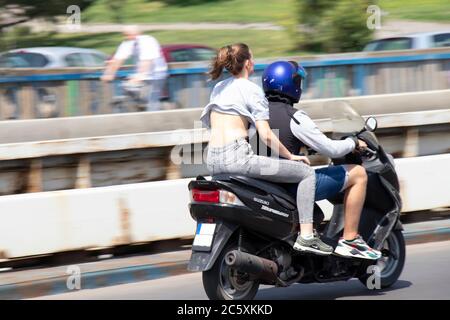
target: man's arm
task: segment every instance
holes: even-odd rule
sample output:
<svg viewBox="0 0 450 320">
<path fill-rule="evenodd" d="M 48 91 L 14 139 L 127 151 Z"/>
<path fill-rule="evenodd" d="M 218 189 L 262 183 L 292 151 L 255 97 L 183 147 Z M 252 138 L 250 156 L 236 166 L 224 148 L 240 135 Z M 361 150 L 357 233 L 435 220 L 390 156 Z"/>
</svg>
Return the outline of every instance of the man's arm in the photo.
<svg viewBox="0 0 450 320">
<path fill-rule="evenodd" d="M 353 151 L 356 146 L 356 142 L 350 138 L 343 140 L 332 140 L 322 133 L 314 122 L 303 112 L 297 111 L 294 116 L 297 122 L 291 119 L 290 124 L 290 128 L 295 137 L 317 152 L 331 158 L 339 158 Z"/>
<path fill-rule="evenodd" d="M 117 71 L 122 65 L 124 61 L 123 59 L 115 59 L 113 58 L 108 64 L 101 78 L 102 81 L 112 81 L 114 78 Z"/>
<path fill-rule="evenodd" d="M 131 55 L 131 43 L 127 41 L 121 43 L 116 52 L 111 60 L 108 64 L 101 78 L 102 81 L 111 81 L 114 79 L 115 75 L 118 70 L 122 65 L 127 58 Z"/>
</svg>

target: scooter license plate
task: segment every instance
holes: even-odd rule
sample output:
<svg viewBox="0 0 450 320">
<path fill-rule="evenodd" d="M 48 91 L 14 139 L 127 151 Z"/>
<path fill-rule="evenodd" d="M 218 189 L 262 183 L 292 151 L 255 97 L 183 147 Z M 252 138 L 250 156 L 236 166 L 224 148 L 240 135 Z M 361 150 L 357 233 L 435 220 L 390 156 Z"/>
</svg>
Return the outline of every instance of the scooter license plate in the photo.
<svg viewBox="0 0 450 320">
<path fill-rule="evenodd" d="M 200 251 L 210 251 L 213 241 L 215 231 L 216 227 L 216 224 L 206 223 L 198 223 L 196 233 L 193 244 L 193 250 Z"/>
</svg>

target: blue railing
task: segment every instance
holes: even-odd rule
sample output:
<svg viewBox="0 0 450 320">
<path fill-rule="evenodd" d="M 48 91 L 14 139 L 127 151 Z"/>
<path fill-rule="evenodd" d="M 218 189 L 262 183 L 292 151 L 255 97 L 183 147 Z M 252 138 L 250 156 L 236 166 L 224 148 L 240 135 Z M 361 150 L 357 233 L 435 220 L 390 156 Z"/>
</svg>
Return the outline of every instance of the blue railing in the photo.
<svg viewBox="0 0 450 320">
<path fill-rule="evenodd" d="M 450 52 L 444 53 L 426 54 L 406 56 L 394 56 L 358 58 L 323 60 L 300 60 L 296 59 L 304 68 L 356 65 L 365 65 L 387 63 L 414 62 L 432 60 L 450 60 Z M 23 82 L 46 81 L 58 81 L 81 80 L 93 80 L 100 78 L 102 71 L 54 74 L 50 73 L 19 76 L 9 76 L 1 75 L 1 68 L 0 70 L 0 83 L 16 83 Z M 202 74 L 207 72 L 208 68 L 206 67 L 180 68 L 176 67 L 169 70 L 169 75 L 183 75 Z M 255 71 L 263 71 L 269 63 L 258 63 L 254 66 Z M 118 77 L 124 77 L 133 72 L 122 70 L 118 72 Z"/>
<path fill-rule="evenodd" d="M 304 98 L 320 98 L 417 91 L 450 88 L 450 48 L 433 50 L 395 53 L 358 53 L 355 58 L 348 55 L 332 56 L 331 60 L 326 56 L 298 58 L 292 58 L 301 63 L 307 70 L 308 76 L 304 84 Z M 67 72 L 57 73 L 50 70 L 43 70 L 38 74 L 19 74 L 26 71 L 14 70 L 14 75 L 8 75 L 8 71 L 0 72 L 0 109 L 2 103 L 16 104 L 17 109 L 34 109 L 39 108 L 39 93 L 33 97 L 28 97 L 28 101 L 20 101 L 17 93 L 27 86 L 37 90 L 44 88 L 49 91 L 56 90 L 57 84 L 67 87 L 67 94 L 59 93 L 64 101 L 59 101 L 58 108 L 72 110 L 59 112 L 59 116 L 85 114 L 85 112 L 79 110 L 80 96 L 86 99 L 91 99 L 86 109 L 88 114 L 113 112 L 108 110 L 108 101 L 115 93 L 118 86 L 114 85 L 108 89 L 104 88 L 107 84 L 96 83 L 101 75 L 101 70 L 81 72 L 71 72 L 71 68 L 67 68 Z M 206 74 L 208 70 L 208 63 L 196 63 L 171 65 L 169 72 L 170 76 L 168 85 L 170 100 L 177 103 L 178 107 L 199 107 L 206 103 L 211 89 L 214 83 L 209 81 Z M 251 79 L 259 84 L 262 71 L 272 60 L 255 64 L 255 72 Z M 77 82 L 82 83 L 86 81 L 90 83 L 84 90 L 90 94 L 84 96 Z M 132 69 L 118 71 L 118 79 L 123 78 L 130 74 Z M 15 111 L 16 117 L 23 118 L 20 111 Z M 37 113 L 29 110 L 28 114 L 38 116 Z M 103 102 L 103 108 L 98 107 Z"/>
</svg>

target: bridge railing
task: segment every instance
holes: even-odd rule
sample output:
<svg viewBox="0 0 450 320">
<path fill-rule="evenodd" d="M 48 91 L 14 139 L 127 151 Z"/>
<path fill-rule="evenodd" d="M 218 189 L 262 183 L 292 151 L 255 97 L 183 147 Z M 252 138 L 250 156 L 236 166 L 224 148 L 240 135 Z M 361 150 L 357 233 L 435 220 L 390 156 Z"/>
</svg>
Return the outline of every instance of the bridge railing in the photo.
<svg viewBox="0 0 450 320">
<path fill-rule="evenodd" d="M 107 186 L 189 177 L 208 173 L 201 158 L 209 138 L 205 130 L 193 125 L 199 118 L 201 108 L 194 109 L 153 112 L 43 119 L 3 121 L 0 127 L 0 195 Z M 363 115 L 375 115 L 379 122 L 377 136 L 386 150 L 397 158 L 442 154 L 450 152 L 450 90 L 413 93 L 341 98 Z M 307 111 L 317 122 L 320 129 L 328 134 L 331 129 L 330 124 L 322 110 L 329 99 L 304 100 L 299 107 Z M 316 156 L 311 159 L 314 165 L 326 164 L 327 158 Z"/>
<path fill-rule="evenodd" d="M 255 66 L 255 72 L 250 79 L 259 84 L 262 72 L 267 65 L 274 60 L 283 59 L 299 61 L 307 70 L 308 76 L 304 84 L 304 99 L 312 99 L 394 93 L 450 89 L 450 48 L 437 48 L 424 50 L 379 52 L 369 53 L 364 52 L 347 54 L 324 55 L 258 60 Z M 120 83 L 132 70 L 128 67 L 119 72 L 119 80 L 109 83 L 102 83 L 99 79 L 102 70 L 98 68 L 33 69 L 0 69 L 0 119 L 21 119 L 59 117 L 115 113 L 125 111 L 116 109 L 112 101 L 114 96 L 120 95 L 121 90 Z M 209 64 L 205 62 L 192 62 L 170 64 L 170 75 L 167 86 L 169 102 L 164 104 L 164 108 L 191 108 L 206 105 L 214 82 L 208 81 L 206 73 Z"/>
</svg>

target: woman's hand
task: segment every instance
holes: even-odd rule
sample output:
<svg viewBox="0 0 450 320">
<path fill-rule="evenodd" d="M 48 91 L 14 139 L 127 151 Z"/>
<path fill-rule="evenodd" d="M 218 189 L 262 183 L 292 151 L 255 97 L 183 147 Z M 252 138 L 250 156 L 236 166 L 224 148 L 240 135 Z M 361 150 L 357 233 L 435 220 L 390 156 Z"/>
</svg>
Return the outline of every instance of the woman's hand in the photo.
<svg viewBox="0 0 450 320">
<path fill-rule="evenodd" d="M 309 159 L 305 156 L 293 155 L 292 154 L 289 160 L 296 161 L 301 161 L 308 165 L 310 165 L 310 163 Z"/>
<path fill-rule="evenodd" d="M 269 146 L 274 154 L 282 156 L 286 159 L 290 159 L 292 155 L 286 147 L 280 142 L 278 138 L 273 132 L 270 127 L 268 120 L 258 120 L 255 124 L 260 137 L 263 142 L 268 146 Z"/>
</svg>

